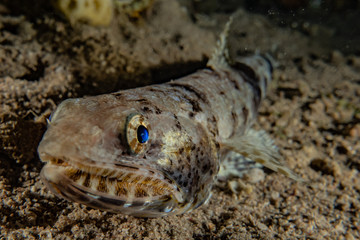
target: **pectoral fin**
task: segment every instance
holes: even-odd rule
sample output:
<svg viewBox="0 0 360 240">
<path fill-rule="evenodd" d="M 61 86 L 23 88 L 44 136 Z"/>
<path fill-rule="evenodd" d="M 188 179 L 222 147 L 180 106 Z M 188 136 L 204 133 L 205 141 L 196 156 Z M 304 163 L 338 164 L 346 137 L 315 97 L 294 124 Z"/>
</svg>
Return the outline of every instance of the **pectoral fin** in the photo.
<svg viewBox="0 0 360 240">
<path fill-rule="evenodd" d="M 272 140 L 266 133 L 265 131 L 257 131 L 252 129 L 248 129 L 250 130 L 244 135 L 238 138 L 229 140 L 220 144 L 226 149 L 236 152 L 240 154 L 245 158 L 250 159 L 272 170 L 283 174 L 294 180 L 299 181 L 304 181 L 295 174 L 283 164 L 279 160 L 282 158 Z"/>
<path fill-rule="evenodd" d="M 217 176 L 217 180 L 221 182 L 223 182 L 230 179 L 234 177 L 238 178 L 242 178 L 244 174 L 250 173 L 251 169 L 258 168 L 262 168 L 262 165 L 253 161 L 250 159 L 243 156 L 243 155 L 233 151 L 226 151 L 226 152 L 222 154 L 221 161 L 220 169 Z"/>
</svg>

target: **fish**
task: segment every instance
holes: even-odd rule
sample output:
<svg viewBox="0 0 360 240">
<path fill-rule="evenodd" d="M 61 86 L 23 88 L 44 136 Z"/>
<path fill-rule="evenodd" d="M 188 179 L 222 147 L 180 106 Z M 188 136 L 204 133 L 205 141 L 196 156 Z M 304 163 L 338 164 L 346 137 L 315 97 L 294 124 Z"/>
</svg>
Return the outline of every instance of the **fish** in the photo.
<svg viewBox="0 0 360 240">
<path fill-rule="evenodd" d="M 259 106 L 272 79 L 273 61 L 265 55 L 239 56 L 232 61 L 229 57 L 226 40 L 230 24 L 229 22 L 220 36 L 217 47 L 205 68 L 184 77 L 164 83 L 120 91 L 108 94 L 69 99 L 62 102 L 50 116 L 48 127 L 38 147 L 39 157 L 45 164 L 41 172 L 42 181 L 56 196 L 102 210 L 141 217 L 159 217 L 182 214 L 195 209 L 207 202 L 211 195 L 211 190 L 218 180 L 241 176 L 250 168 L 260 165 L 285 175 L 295 180 L 301 179 L 283 164 L 277 148 L 269 136 L 262 130 L 254 130 L 252 126 L 256 119 Z"/>
</svg>

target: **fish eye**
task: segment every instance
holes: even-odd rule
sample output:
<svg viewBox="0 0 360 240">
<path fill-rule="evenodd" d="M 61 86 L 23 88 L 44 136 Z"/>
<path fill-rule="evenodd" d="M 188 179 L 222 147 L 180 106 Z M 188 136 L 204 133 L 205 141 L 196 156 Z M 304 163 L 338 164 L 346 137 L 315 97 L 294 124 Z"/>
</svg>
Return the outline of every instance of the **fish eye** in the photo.
<svg viewBox="0 0 360 240">
<path fill-rule="evenodd" d="M 127 144 L 131 153 L 138 154 L 144 152 L 147 147 L 150 136 L 150 127 L 146 119 L 143 115 L 139 114 L 132 114 L 128 116 L 125 131 Z"/>
<path fill-rule="evenodd" d="M 149 137 L 149 133 L 146 127 L 142 125 L 140 125 L 137 130 L 137 138 L 139 143 L 145 143 L 147 141 Z"/>
</svg>

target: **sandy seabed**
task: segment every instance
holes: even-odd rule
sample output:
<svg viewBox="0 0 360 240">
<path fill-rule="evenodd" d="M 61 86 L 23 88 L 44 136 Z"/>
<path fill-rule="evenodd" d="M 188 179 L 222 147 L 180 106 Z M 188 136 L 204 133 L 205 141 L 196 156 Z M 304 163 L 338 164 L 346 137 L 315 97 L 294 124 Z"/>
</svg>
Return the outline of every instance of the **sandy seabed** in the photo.
<svg viewBox="0 0 360 240">
<path fill-rule="evenodd" d="M 126 14 L 117 13 L 109 27 L 94 27 L 79 23 L 72 25 L 54 11 L 48 1 L 0 1 L 0 144 L 0 239 L 350 239 L 360 239 L 360 57 L 326 42 L 315 36 L 326 34 L 331 37 L 332 29 L 310 23 L 308 34 L 286 27 L 280 27 L 267 17 L 239 10 L 228 39 L 232 54 L 257 51 L 273 53 L 278 63 L 268 95 L 261 107 L 256 127 L 265 129 L 272 136 L 289 166 L 308 183 L 297 183 L 277 173 L 266 173 L 264 178 L 254 183 L 243 179 L 242 189 L 237 195 L 226 189 L 215 188 L 209 203 L 192 212 L 183 215 L 152 219 L 144 219 L 96 210 L 57 198 L 46 189 L 39 176 L 42 166 L 36 152 L 37 146 L 46 128 L 46 118 L 63 99 L 98 94 L 128 88 L 163 82 L 192 72 L 204 66 L 216 43 L 216 39 L 229 14 L 221 13 L 195 14 L 174 0 L 160 0 L 139 19 L 131 19 Z"/>
</svg>

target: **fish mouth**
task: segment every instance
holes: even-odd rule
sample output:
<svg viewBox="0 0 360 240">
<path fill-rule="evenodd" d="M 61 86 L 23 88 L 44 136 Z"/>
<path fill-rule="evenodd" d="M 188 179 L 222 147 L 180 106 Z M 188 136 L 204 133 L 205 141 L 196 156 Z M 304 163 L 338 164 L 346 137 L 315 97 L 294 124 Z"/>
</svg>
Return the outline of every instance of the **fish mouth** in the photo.
<svg viewBox="0 0 360 240">
<path fill-rule="evenodd" d="M 45 154 L 41 154 L 41 159 L 46 163 L 41 172 L 41 178 L 48 188 L 57 196 L 72 201 L 78 202 L 94 208 L 114 212 L 122 213 L 142 217 L 156 217 L 173 214 L 179 214 L 185 204 L 183 198 L 183 193 L 174 180 L 157 170 L 126 164 L 109 165 L 91 164 L 82 164 L 64 157 L 58 158 Z"/>
</svg>

